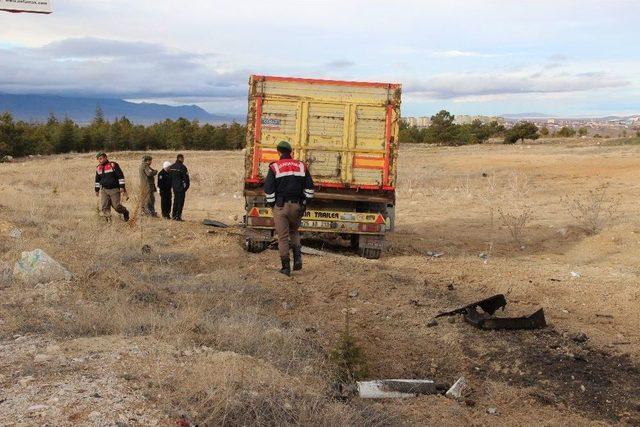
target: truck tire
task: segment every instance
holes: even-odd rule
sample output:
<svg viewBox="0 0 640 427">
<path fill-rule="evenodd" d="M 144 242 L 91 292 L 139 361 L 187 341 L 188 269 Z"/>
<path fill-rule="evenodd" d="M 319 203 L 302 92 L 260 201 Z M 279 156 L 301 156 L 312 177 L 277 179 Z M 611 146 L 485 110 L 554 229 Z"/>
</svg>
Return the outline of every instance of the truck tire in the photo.
<svg viewBox="0 0 640 427">
<path fill-rule="evenodd" d="M 357 234 L 354 234 L 350 235 L 350 248 L 353 250 L 357 250 L 359 247 L 359 235 Z"/>
<path fill-rule="evenodd" d="M 262 241 L 257 241 L 246 237 L 245 242 L 245 249 L 249 252 L 254 253 L 258 253 L 263 251 L 267 249 L 268 245 L 268 242 Z"/>
<path fill-rule="evenodd" d="M 366 259 L 379 259 L 381 256 L 381 249 L 375 248 L 360 248 L 359 251 L 360 256 Z"/>
</svg>

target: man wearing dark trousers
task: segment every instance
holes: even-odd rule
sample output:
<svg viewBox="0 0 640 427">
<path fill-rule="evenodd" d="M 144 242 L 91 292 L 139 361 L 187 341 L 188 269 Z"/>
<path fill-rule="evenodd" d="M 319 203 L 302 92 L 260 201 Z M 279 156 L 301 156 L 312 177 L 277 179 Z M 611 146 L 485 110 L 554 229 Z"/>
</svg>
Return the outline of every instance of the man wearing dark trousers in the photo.
<svg viewBox="0 0 640 427">
<path fill-rule="evenodd" d="M 166 219 L 170 219 L 172 200 L 172 187 L 170 171 L 171 163 L 168 161 L 164 161 L 162 170 L 158 173 L 157 184 L 160 195 L 161 201 L 161 205 L 162 217 Z"/>
<path fill-rule="evenodd" d="M 184 157 L 182 154 L 178 154 L 175 163 L 170 168 L 170 173 L 174 199 L 173 202 L 172 219 L 178 221 L 183 221 L 182 217 L 182 213 L 184 205 L 186 192 L 188 191 L 190 184 L 189 174 L 187 168 L 184 164 Z"/>
<path fill-rule="evenodd" d="M 307 167 L 303 162 L 291 158 L 292 148 L 287 141 L 281 141 L 276 147 L 281 159 L 270 164 L 268 173 L 265 180 L 264 189 L 266 195 L 267 205 L 273 208 L 273 215 L 276 232 L 278 236 L 278 246 L 282 267 L 279 272 L 288 276 L 292 273 L 289 252 L 291 246 L 294 260 L 293 270 L 302 270 L 302 256 L 299 229 L 300 223 L 305 210 L 307 199 L 314 197 L 314 186 L 312 178 Z"/>
</svg>

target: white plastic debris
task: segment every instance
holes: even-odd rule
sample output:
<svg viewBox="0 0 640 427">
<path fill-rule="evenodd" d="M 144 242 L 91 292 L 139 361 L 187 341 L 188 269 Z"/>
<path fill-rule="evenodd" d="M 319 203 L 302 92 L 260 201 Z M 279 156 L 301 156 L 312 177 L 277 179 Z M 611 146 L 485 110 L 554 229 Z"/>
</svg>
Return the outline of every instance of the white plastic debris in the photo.
<svg viewBox="0 0 640 427">
<path fill-rule="evenodd" d="M 458 399 L 462 397 L 462 393 L 468 387 L 468 382 L 464 376 L 462 376 L 457 380 L 445 394 L 446 397 L 454 399 Z"/>
<path fill-rule="evenodd" d="M 570 274 L 572 278 L 577 278 L 581 277 L 581 274 L 580 273 L 575 271 L 571 271 Z"/>
<path fill-rule="evenodd" d="M 30 252 L 22 252 L 21 258 L 16 262 L 13 273 L 14 280 L 30 285 L 34 285 L 40 283 L 48 283 L 57 280 L 70 280 L 72 276 L 70 272 L 40 249 L 36 249 Z"/>
<path fill-rule="evenodd" d="M 431 380 L 397 379 L 382 380 L 362 381 L 357 382 L 358 395 L 362 398 L 372 399 L 389 398 L 409 398 L 424 394 L 433 394 L 437 393 L 436 384 Z"/>
<path fill-rule="evenodd" d="M 16 239 L 18 239 L 20 238 L 22 234 L 22 230 L 18 228 L 12 228 L 9 233 L 9 237 Z"/>
</svg>

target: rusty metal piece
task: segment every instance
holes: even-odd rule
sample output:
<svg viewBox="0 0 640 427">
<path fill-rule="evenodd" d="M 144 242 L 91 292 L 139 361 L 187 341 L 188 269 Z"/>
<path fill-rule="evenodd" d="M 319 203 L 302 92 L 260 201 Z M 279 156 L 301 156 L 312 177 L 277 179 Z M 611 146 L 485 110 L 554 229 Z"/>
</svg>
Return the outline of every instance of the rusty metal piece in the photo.
<svg viewBox="0 0 640 427">
<path fill-rule="evenodd" d="M 492 316 L 499 308 L 503 308 L 506 306 L 507 302 L 503 294 L 498 294 L 491 297 L 469 304 L 460 308 L 445 312 L 443 312 L 435 316 L 437 318 L 445 316 L 449 316 L 459 314 L 465 314 L 471 310 L 475 310 L 476 307 L 480 307 L 483 311 Z"/>
<path fill-rule="evenodd" d="M 544 312 L 542 308 L 528 316 L 509 318 L 493 317 L 494 313 L 500 308 L 504 309 L 507 303 L 506 299 L 502 293 L 497 295 L 481 300 L 457 309 L 441 313 L 434 317 L 450 316 L 459 314 L 464 316 L 465 321 L 481 329 L 489 330 L 506 329 L 516 330 L 517 329 L 536 329 L 546 327 L 546 322 Z M 476 310 L 479 306 L 483 312 Z"/>
<path fill-rule="evenodd" d="M 546 322 L 543 309 L 542 308 L 528 316 L 509 318 L 491 317 L 484 314 L 478 313 L 475 309 L 468 312 L 464 315 L 465 321 L 485 330 L 510 329 L 538 329 L 546 326 Z"/>
</svg>

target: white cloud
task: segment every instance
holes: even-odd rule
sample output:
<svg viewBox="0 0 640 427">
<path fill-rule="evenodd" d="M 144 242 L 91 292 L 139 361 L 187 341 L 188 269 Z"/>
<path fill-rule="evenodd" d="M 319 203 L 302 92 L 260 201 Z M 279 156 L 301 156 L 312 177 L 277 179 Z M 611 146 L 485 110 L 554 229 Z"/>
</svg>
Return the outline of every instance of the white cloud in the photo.
<svg viewBox="0 0 640 427">
<path fill-rule="evenodd" d="M 467 58 L 471 57 L 480 58 L 494 58 L 500 55 L 494 54 L 484 53 L 471 51 L 455 50 L 448 50 L 446 51 L 440 51 L 431 53 L 431 56 L 435 57 L 446 58 L 462 58 L 466 57 Z"/>
<path fill-rule="evenodd" d="M 630 81 L 624 78 L 602 72 L 566 73 L 553 74 L 546 72 L 536 72 L 534 73 L 515 73 L 487 74 L 471 73 L 443 74 L 423 79 L 409 80 L 403 87 L 405 92 L 414 97 L 429 99 L 452 99 L 470 97 L 477 99 L 481 97 L 523 94 L 551 94 L 581 92 L 609 88 L 618 88 L 631 85 Z"/>
<path fill-rule="evenodd" d="M 246 96 L 247 71 L 228 69 L 219 55 L 196 53 L 168 48 L 160 44 L 140 42 L 131 42 L 92 38 L 77 38 L 57 41 L 39 48 L 0 49 L 0 92 L 13 93 L 39 93 L 84 96 L 99 96 L 133 98 L 160 98 L 196 96 L 207 98 Z"/>
</svg>

